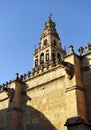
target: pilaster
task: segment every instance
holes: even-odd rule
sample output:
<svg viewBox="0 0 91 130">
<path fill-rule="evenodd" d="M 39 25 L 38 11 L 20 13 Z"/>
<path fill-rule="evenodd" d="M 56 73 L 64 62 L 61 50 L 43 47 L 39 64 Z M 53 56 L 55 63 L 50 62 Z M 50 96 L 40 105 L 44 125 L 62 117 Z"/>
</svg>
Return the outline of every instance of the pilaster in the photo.
<svg viewBox="0 0 91 130">
<path fill-rule="evenodd" d="M 72 53 L 68 55 L 65 59 L 66 63 L 67 62 L 71 61 L 69 62 L 73 65 L 74 69 L 74 77 L 73 75 L 72 79 L 69 79 L 67 76 L 65 80 L 67 81 L 65 81 L 66 83 L 66 92 L 65 90 L 66 95 L 67 109 L 67 120 L 65 124 L 66 127 L 67 125 L 68 130 L 89 130 L 88 123 L 86 117 L 86 111 L 85 98 L 84 94 L 85 92 L 83 87 L 81 74 L 80 65 L 80 60 L 78 56 L 76 54 Z"/>
<path fill-rule="evenodd" d="M 13 124 L 12 130 L 21 130 L 21 129 L 22 123 L 21 125 L 22 121 L 21 119 L 22 119 L 21 115 L 22 111 L 21 112 L 22 104 L 22 96 L 21 98 L 22 94 L 22 82 L 18 79 L 18 75 L 17 78 L 13 81 L 15 84 L 15 94 L 13 106 L 12 111 L 12 118 L 13 122 L 12 126 Z"/>
</svg>

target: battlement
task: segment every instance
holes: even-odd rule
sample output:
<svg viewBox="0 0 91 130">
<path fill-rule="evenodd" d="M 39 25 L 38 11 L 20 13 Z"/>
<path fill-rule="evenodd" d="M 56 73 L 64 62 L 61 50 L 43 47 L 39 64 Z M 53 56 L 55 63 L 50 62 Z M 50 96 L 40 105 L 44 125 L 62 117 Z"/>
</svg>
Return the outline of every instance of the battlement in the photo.
<svg viewBox="0 0 91 130">
<path fill-rule="evenodd" d="M 41 74 L 54 68 L 55 67 L 59 66 L 63 67 L 61 61 L 60 62 L 58 61 L 53 62 L 49 61 L 48 61 L 46 62 L 44 63 L 46 64 L 40 64 L 42 65 L 33 68 L 32 71 L 27 71 L 29 72 L 22 74 L 24 75 L 18 75 L 20 74 L 16 73 L 16 77 L 12 80 L 11 80 L 8 82 L 4 83 L 1 85 L 0 86 L 0 92 L 2 92 L 4 88 L 9 88 L 11 83 L 12 82 L 17 79 L 20 81 L 24 82 L 30 79 L 31 79 L 36 76 Z M 78 55 L 75 53 L 73 45 L 71 45 L 70 44 L 68 53 L 65 54 L 62 60 L 63 61 L 65 61 L 65 57 L 67 57 L 71 54 L 75 54 L 76 55 L 80 58 L 84 58 L 83 57 L 90 54 L 91 52 L 91 44 L 89 43 L 87 43 L 84 50 L 84 47 L 81 47 L 77 50 L 79 51 L 79 55 Z M 86 67 L 84 68 L 87 68 L 86 63 L 87 62 L 85 62 L 81 65 Z M 83 71 L 84 67 L 83 68 L 82 66 L 81 70 Z M 82 63 L 82 60 L 81 61 Z M 69 62 L 70 64 L 70 61 Z"/>
</svg>

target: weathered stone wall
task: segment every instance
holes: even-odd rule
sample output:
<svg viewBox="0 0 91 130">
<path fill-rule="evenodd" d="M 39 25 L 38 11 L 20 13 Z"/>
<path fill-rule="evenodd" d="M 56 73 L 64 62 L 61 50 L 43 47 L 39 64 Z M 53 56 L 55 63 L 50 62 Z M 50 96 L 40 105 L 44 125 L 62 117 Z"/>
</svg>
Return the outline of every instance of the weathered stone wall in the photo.
<svg viewBox="0 0 91 130">
<path fill-rule="evenodd" d="M 87 116 L 88 121 L 91 123 L 91 53 L 87 53 L 89 54 L 84 55 L 81 61 L 81 66 L 83 81 L 83 83 L 85 91 L 86 104 Z"/>
<path fill-rule="evenodd" d="M 67 111 L 65 89 L 65 81 L 64 83 L 65 75 L 64 77 L 65 72 L 64 72 L 63 68 L 59 67 L 47 72 L 47 73 L 42 74 L 39 76 L 34 77 L 32 80 L 26 82 L 28 88 L 27 89 L 27 98 L 26 96 L 27 103 L 25 104 L 26 106 L 23 110 L 23 118 L 24 118 L 23 122 L 24 126 L 24 130 L 26 130 L 26 127 L 30 127 L 28 128 L 32 130 L 39 128 L 38 130 L 42 130 L 40 129 L 47 130 L 64 130 L 68 129 L 64 126 L 65 120 L 66 122 Z"/>
<path fill-rule="evenodd" d="M 1 92 L 0 95 L 0 130 L 2 129 L 3 130 L 5 125 L 6 125 L 7 114 L 8 102 L 7 96 L 5 92 Z"/>
<path fill-rule="evenodd" d="M 68 117 L 72 117 L 80 115 L 83 119 L 86 119 L 86 109 L 85 102 L 84 89 L 82 79 L 81 68 L 80 70 L 81 66 L 80 63 L 80 59 L 77 55 L 73 54 L 69 55 L 66 59 L 66 61 L 68 61 L 69 63 L 69 60 L 72 65 L 73 63 L 74 69 L 74 75 L 72 79 L 70 80 L 67 78 L 65 78 L 67 82 L 66 83 L 66 88 L 67 94 L 66 92 L 67 98 L 68 110 L 67 115 L 68 113 Z M 74 107 L 71 106 L 73 105 Z"/>
<path fill-rule="evenodd" d="M 11 125 L 12 127 L 12 109 L 11 111 L 12 107 L 12 103 L 10 103 L 7 93 L 5 91 L 1 91 L 0 94 L 0 130 L 12 130 Z M 10 88 L 14 88 L 15 90 L 15 83 L 11 83 L 10 86 Z"/>
</svg>

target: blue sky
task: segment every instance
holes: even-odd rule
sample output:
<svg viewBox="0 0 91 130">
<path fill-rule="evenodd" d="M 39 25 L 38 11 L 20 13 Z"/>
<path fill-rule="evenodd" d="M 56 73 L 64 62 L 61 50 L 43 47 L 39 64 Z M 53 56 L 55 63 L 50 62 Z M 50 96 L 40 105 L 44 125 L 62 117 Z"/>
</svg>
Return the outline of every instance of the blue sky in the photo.
<svg viewBox="0 0 91 130">
<path fill-rule="evenodd" d="M 62 47 L 66 46 L 67 50 L 70 44 L 74 45 L 74 49 L 78 54 L 78 48 L 81 46 L 85 47 L 87 43 L 91 43 L 91 0 L 45 0 L 47 1 L 39 0 L 0 0 L 0 84 L 4 83 L 7 81 L 11 80 L 15 77 L 15 73 L 19 71 L 19 74 L 23 74 L 30 70 L 31 72 L 33 65 L 33 56 L 34 48 L 35 44 L 38 48 L 39 40 L 44 28 L 44 24 L 48 19 L 49 14 L 52 13 L 52 19 L 56 24 L 57 32 L 58 32 L 61 39 L 62 45 Z"/>
</svg>

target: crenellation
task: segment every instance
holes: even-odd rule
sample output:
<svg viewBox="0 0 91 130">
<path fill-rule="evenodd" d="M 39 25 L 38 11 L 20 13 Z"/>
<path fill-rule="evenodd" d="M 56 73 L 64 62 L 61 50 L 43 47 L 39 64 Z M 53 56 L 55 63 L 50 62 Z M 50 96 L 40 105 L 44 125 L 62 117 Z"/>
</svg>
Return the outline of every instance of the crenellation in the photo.
<svg viewBox="0 0 91 130">
<path fill-rule="evenodd" d="M 26 80 L 27 76 L 24 72 L 23 79 L 24 80 Z"/>
<path fill-rule="evenodd" d="M 82 56 L 88 54 L 90 51 L 91 53 L 91 44 L 89 43 L 87 43 L 85 47 L 81 47 L 77 50 L 80 52 L 80 56 Z M 84 48 L 85 48 L 85 49 L 84 50 Z"/>
<path fill-rule="evenodd" d="M 31 76 L 31 72 L 29 70 L 27 73 L 28 78 L 32 77 Z"/>
</svg>

